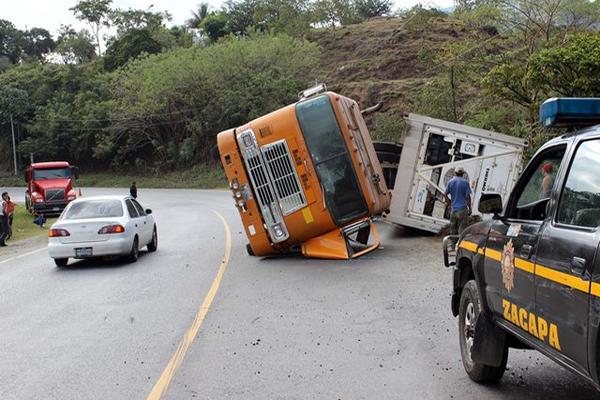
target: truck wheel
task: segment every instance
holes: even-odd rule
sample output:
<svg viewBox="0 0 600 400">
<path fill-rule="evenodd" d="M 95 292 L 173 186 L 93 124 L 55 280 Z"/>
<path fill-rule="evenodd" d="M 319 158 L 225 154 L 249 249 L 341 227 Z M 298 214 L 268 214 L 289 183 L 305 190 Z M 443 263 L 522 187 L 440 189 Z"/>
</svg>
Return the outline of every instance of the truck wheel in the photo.
<svg viewBox="0 0 600 400">
<path fill-rule="evenodd" d="M 251 247 L 251 246 L 248 242 L 246 245 L 246 248 L 248 255 L 253 256 L 255 256 L 255 254 Z"/>
<path fill-rule="evenodd" d="M 27 211 L 31 214 L 32 212 L 32 210 L 29 197 L 27 195 L 25 198 L 25 207 Z"/>
<path fill-rule="evenodd" d="M 137 235 L 134 239 L 131 250 L 128 256 L 127 255 L 127 260 L 132 263 L 137 261 L 139 256 L 139 243 Z"/>
<path fill-rule="evenodd" d="M 508 354 L 508 347 L 504 345 L 504 354 L 502 362 L 500 366 L 494 367 L 478 363 L 473 361 L 471 355 L 475 332 L 475 325 L 481 309 L 481 299 L 478 287 L 475 280 L 471 280 L 466 283 L 463 289 L 459 305 L 459 341 L 462 361 L 466 372 L 471 379 L 476 382 L 495 382 L 501 379 L 505 371 Z"/>
<path fill-rule="evenodd" d="M 68 258 L 58 258 L 54 259 L 54 260 L 57 267 L 65 267 L 68 263 Z"/>
<path fill-rule="evenodd" d="M 149 252 L 154 252 L 157 250 L 158 242 L 157 230 L 155 226 L 153 231 L 152 238 L 152 239 L 150 243 L 148 243 L 147 248 Z"/>
</svg>

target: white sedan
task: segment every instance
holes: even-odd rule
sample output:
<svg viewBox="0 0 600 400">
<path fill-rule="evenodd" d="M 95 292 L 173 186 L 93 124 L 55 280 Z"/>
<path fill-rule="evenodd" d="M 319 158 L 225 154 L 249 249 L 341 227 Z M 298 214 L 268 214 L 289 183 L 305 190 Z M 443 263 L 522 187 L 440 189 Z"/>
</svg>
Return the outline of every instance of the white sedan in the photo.
<svg viewBox="0 0 600 400">
<path fill-rule="evenodd" d="M 50 257 L 54 259 L 57 266 L 61 267 L 67 265 L 69 258 L 82 259 L 107 256 L 125 256 L 132 262 L 136 262 L 141 248 L 146 247 L 150 253 L 156 251 L 158 244 L 157 228 L 151 210 L 143 208 L 135 199 L 129 196 L 100 196 L 83 198 L 72 201 L 64 210 L 57 222 L 53 224 L 48 233 L 49 238 L 48 247 Z"/>
</svg>

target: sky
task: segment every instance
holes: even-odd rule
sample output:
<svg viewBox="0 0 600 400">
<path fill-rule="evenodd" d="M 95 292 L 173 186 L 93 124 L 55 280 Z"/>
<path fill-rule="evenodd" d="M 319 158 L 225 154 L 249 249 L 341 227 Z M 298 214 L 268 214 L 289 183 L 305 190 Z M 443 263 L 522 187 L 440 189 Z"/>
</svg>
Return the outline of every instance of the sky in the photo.
<svg viewBox="0 0 600 400">
<path fill-rule="evenodd" d="M 61 24 L 70 24 L 77 28 L 83 28 L 83 24 L 75 19 L 69 9 L 75 5 L 78 0 L 0 0 L 0 19 L 10 20 L 17 28 L 22 30 L 33 27 L 46 28 L 55 36 Z M 168 11 L 173 17 L 170 24 L 181 25 L 190 17 L 190 10 L 194 9 L 197 4 L 203 0 L 154 0 L 150 1 L 138 0 L 113 0 L 112 7 L 124 9 L 132 8 L 139 9 L 145 9 L 154 4 L 153 11 Z M 440 8 L 453 6 L 453 0 L 394 0 L 395 8 L 409 8 L 418 3 L 428 6 L 436 6 Z M 221 8 L 222 0 L 205 0 L 215 9 Z"/>
</svg>

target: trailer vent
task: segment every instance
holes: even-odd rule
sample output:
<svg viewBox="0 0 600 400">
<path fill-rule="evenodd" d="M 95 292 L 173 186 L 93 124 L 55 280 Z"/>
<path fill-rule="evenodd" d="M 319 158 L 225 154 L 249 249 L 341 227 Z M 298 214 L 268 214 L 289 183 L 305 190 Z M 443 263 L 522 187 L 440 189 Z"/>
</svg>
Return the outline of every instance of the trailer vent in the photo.
<svg viewBox="0 0 600 400">
<path fill-rule="evenodd" d="M 306 206 L 307 202 L 302 190 L 299 178 L 295 170 L 289 149 L 285 140 L 281 140 L 264 146 L 261 149 L 265 160 L 267 164 L 270 177 L 274 185 L 281 209 L 284 215 L 288 215 Z"/>
</svg>

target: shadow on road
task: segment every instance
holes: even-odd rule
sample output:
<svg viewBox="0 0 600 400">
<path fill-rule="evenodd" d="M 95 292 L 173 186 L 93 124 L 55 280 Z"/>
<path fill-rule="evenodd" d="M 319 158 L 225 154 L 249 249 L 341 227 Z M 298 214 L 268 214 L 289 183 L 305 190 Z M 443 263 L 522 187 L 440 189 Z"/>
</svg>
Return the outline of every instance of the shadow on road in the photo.
<svg viewBox="0 0 600 400">
<path fill-rule="evenodd" d="M 111 257 L 75 260 L 64 267 L 57 267 L 56 272 L 67 272 L 75 270 L 104 269 L 113 269 L 136 266 L 147 254 L 146 252 L 140 252 L 138 261 L 136 263 L 132 263 L 123 258 L 115 258 Z"/>
</svg>

